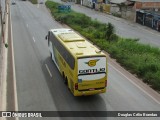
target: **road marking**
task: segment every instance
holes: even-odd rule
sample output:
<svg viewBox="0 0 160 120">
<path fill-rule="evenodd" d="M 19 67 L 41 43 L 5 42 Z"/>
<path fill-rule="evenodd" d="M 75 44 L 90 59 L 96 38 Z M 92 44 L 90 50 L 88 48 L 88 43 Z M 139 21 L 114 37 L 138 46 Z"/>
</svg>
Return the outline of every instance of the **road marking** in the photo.
<svg viewBox="0 0 160 120">
<path fill-rule="evenodd" d="M 14 48 L 13 43 L 13 36 L 12 27 L 11 14 L 11 10 L 10 13 L 10 20 L 11 24 L 10 22 L 11 26 L 11 44 L 12 54 L 12 58 L 13 72 L 13 78 L 14 88 L 14 92 L 15 98 L 14 96 L 15 100 L 15 111 L 18 111 L 18 104 L 17 91 L 16 80 L 15 67 L 15 63 L 14 59 L 15 61 L 14 56 L 14 51 L 13 46 Z M 17 118 L 16 116 L 15 120 L 19 120 L 18 116 Z"/>
<path fill-rule="evenodd" d="M 38 3 L 37 8 L 39 8 L 39 4 Z"/>
<path fill-rule="evenodd" d="M 27 27 L 28 29 L 28 24 L 26 25 Z"/>
<path fill-rule="evenodd" d="M 50 76 L 51 78 L 52 76 L 52 75 L 46 63 L 45 65 L 47 70 Z"/>
<path fill-rule="evenodd" d="M 127 79 L 134 85 L 147 95 L 153 99 L 156 103 L 160 104 L 160 102 L 153 97 L 140 87 L 129 78 L 123 74 L 123 73 L 116 69 L 115 67 L 108 63 L 108 65 L 109 65 L 118 72 L 124 77 Z"/>
<path fill-rule="evenodd" d="M 33 38 L 32 38 L 35 43 L 35 41 L 34 36 Z"/>
</svg>

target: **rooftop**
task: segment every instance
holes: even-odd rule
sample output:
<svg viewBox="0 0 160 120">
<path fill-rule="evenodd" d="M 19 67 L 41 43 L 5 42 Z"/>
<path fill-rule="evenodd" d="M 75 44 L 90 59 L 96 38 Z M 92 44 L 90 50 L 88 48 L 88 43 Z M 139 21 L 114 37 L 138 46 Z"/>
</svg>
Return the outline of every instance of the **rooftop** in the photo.
<svg viewBox="0 0 160 120">
<path fill-rule="evenodd" d="M 111 3 L 117 3 L 115 4 L 125 3 L 127 1 L 125 0 L 110 0 Z"/>
</svg>

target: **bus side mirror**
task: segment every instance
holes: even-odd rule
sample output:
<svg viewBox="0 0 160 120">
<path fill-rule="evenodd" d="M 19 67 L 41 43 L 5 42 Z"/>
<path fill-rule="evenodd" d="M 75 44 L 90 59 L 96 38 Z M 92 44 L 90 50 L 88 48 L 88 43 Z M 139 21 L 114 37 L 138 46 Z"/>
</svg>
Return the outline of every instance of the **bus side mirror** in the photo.
<svg viewBox="0 0 160 120">
<path fill-rule="evenodd" d="M 48 35 L 46 35 L 45 39 L 47 40 L 48 39 Z"/>
</svg>

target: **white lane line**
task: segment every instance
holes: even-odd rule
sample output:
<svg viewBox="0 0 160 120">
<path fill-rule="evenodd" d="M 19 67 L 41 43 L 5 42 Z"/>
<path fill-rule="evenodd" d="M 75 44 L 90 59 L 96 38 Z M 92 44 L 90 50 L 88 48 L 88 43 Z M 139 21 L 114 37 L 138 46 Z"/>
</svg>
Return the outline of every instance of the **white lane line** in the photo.
<svg viewBox="0 0 160 120">
<path fill-rule="evenodd" d="M 33 36 L 32 38 L 35 43 L 35 38 Z"/>
<path fill-rule="evenodd" d="M 15 66 L 15 60 L 14 55 L 14 51 L 13 47 L 14 49 L 13 42 L 13 36 L 12 27 L 11 14 L 11 10 L 10 13 L 10 20 L 11 24 L 10 22 L 11 26 L 11 42 L 12 54 L 12 58 L 13 72 L 13 78 L 14 88 L 14 92 L 15 98 L 14 96 L 15 100 L 15 111 L 18 111 L 18 99 L 17 92 L 16 79 Z M 14 119 L 19 120 L 19 118 L 17 117 Z"/>
<path fill-rule="evenodd" d="M 52 75 L 46 63 L 45 65 L 47 70 L 50 76 L 51 78 L 52 76 Z"/>
<path fill-rule="evenodd" d="M 38 3 L 37 8 L 39 8 L 39 4 Z"/>
<path fill-rule="evenodd" d="M 28 29 L 28 24 L 26 25 L 27 27 Z"/>
<path fill-rule="evenodd" d="M 160 104 L 160 102 L 149 94 L 135 83 L 129 78 L 126 76 L 121 72 L 115 68 L 115 67 L 108 63 L 108 65 L 109 65 L 118 72 L 124 77 L 127 79 L 134 85 L 147 95 L 153 99 L 156 103 Z"/>
</svg>

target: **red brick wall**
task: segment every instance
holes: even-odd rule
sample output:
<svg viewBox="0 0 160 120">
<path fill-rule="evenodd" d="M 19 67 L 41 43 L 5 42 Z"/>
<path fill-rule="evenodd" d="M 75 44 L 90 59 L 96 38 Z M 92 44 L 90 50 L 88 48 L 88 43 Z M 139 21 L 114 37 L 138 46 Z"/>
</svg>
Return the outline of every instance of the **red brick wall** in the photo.
<svg viewBox="0 0 160 120">
<path fill-rule="evenodd" d="M 142 2 L 136 2 L 136 4 L 134 6 L 135 9 L 148 8 L 160 8 L 160 2 L 146 2 L 140 3 Z"/>
<path fill-rule="evenodd" d="M 142 7 L 142 3 L 140 2 L 136 2 L 134 6 L 135 9 L 141 9 Z"/>
<path fill-rule="evenodd" d="M 145 4 L 145 1 L 142 5 L 143 8 L 160 8 L 160 2 L 146 2 Z"/>
</svg>

